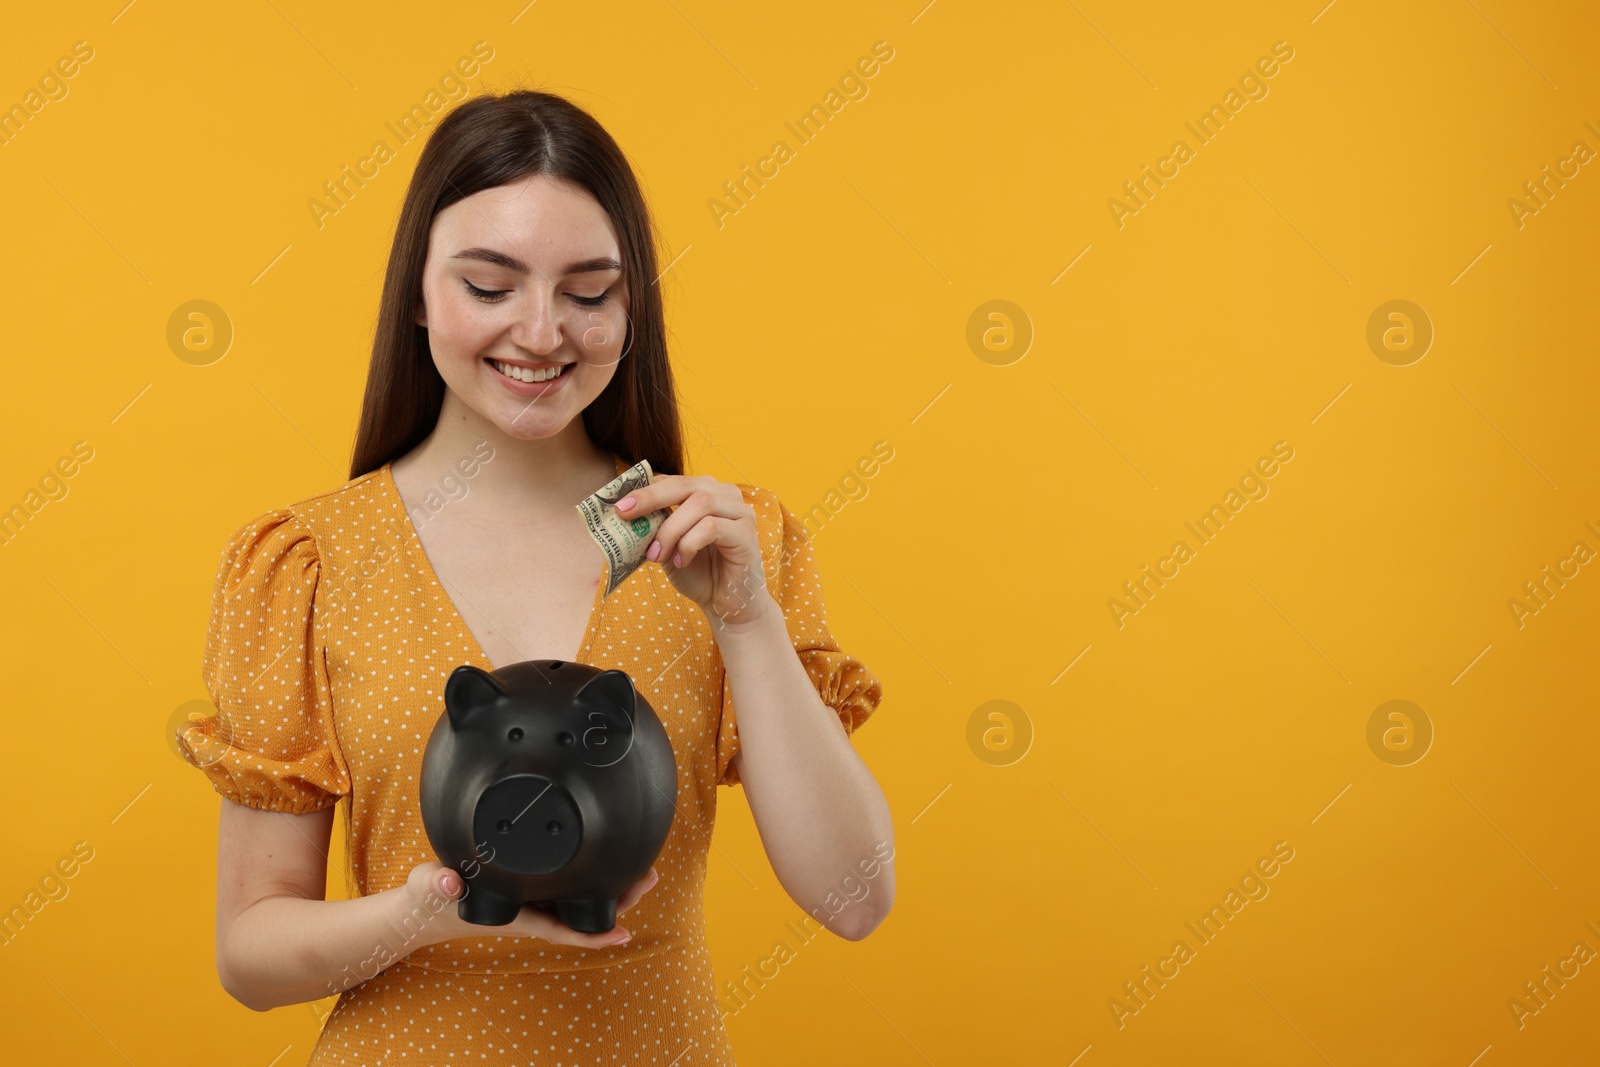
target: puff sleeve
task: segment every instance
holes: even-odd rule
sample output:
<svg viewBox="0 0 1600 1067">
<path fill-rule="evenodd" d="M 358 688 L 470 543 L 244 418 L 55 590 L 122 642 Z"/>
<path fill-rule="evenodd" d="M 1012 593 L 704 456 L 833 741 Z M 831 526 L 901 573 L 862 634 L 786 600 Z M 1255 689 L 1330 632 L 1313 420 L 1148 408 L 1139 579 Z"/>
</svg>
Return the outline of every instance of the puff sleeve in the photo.
<svg viewBox="0 0 1600 1067">
<path fill-rule="evenodd" d="M 821 582 L 809 537 L 803 526 L 770 490 L 740 485 L 746 500 L 755 509 L 767 589 L 781 608 L 792 644 L 823 703 L 836 712 L 847 734 L 851 734 L 873 714 L 882 699 L 882 686 L 877 676 L 857 658 L 839 648 L 827 624 Z M 740 749 L 733 699 L 724 669 L 722 676 L 722 703 L 717 737 L 716 780 L 719 785 L 737 784 L 740 778 L 730 762 Z"/>
<path fill-rule="evenodd" d="M 326 808 L 351 791 L 350 776 L 335 733 L 332 696 L 317 619 L 322 565 L 311 529 L 288 508 L 268 512 L 240 527 L 229 540 L 214 580 L 201 675 L 217 713 L 179 726 L 177 744 L 183 759 L 203 772 L 221 796 L 256 809 L 302 814 Z"/>
</svg>

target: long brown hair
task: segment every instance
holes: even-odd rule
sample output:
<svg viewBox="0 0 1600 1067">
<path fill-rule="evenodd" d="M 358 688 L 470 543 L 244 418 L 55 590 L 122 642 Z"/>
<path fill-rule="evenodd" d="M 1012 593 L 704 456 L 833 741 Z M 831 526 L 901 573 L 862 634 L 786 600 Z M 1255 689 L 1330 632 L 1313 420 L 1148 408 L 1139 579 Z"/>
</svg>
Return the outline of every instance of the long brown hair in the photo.
<svg viewBox="0 0 1600 1067">
<path fill-rule="evenodd" d="M 647 458 L 656 474 L 683 474 L 685 463 L 677 399 L 668 358 L 653 223 L 637 181 L 625 155 L 606 130 L 587 112 L 558 95 L 525 89 L 476 97 L 456 107 L 440 121 L 423 148 L 401 209 L 387 268 L 350 474 L 354 479 L 404 455 L 429 435 L 438 423 L 446 387 L 432 360 L 426 328 L 416 323 L 431 223 L 442 209 L 480 191 L 541 174 L 573 183 L 593 196 L 607 213 L 617 233 L 629 301 L 629 324 L 620 364 L 604 391 L 581 413 L 589 439 L 631 463 Z"/>
</svg>

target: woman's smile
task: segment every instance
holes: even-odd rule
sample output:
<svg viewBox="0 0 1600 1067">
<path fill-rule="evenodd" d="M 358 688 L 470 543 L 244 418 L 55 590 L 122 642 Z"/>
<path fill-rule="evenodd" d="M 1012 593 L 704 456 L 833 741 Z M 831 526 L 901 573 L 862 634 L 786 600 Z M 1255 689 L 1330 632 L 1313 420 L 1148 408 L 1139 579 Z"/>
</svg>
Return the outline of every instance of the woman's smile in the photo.
<svg viewBox="0 0 1600 1067">
<path fill-rule="evenodd" d="M 572 374 L 573 363 L 545 362 L 540 363 L 512 362 L 485 357 L 483 361 L 503 387 L 519 396 L 545 396 L 558 391 Z"/>
</svg>

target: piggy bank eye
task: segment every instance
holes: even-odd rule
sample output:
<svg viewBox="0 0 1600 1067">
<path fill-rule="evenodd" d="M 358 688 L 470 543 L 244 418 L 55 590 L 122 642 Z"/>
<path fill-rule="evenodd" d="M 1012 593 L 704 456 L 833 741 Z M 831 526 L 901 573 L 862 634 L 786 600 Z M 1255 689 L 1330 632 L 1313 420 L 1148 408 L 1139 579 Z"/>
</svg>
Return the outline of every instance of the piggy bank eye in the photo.
<svg viewBox="0 0 1600 1067">
<path fill-rule="evenodd" d="M 558 735 L 557 739 L 559 743 L 565 746 L 569 746 L 573 744 L 575 739 L 573 735 L 569 732 L 563 732 Z"/>
<path fill-rule="evenodd" d="M 523 736 L 523 732 L 521 728 L 513 727 L 508 733 L 509 740 L 513 742 L 520 741 Z"/>
</svg>

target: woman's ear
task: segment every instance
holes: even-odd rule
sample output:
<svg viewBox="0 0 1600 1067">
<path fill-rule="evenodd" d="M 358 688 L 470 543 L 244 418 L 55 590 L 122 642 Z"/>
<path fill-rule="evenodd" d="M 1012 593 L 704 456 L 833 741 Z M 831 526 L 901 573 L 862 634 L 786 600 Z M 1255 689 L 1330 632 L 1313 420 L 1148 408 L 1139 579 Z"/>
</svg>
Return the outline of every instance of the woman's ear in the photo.
<svg viewBox="0 0 1600 1067">
<path fill-rule="evenodd" d="M 427 327 L 425 302 L 419 298 L 415 318 L 416 325 Z"/>
</svg>

